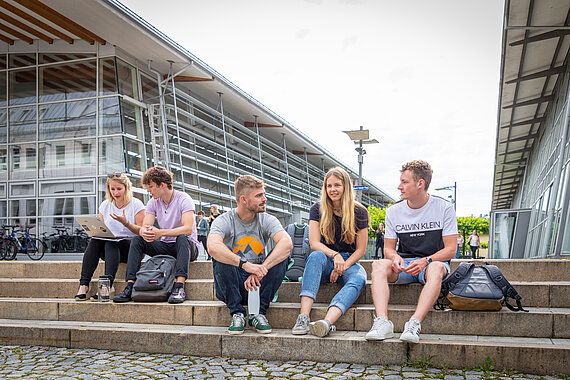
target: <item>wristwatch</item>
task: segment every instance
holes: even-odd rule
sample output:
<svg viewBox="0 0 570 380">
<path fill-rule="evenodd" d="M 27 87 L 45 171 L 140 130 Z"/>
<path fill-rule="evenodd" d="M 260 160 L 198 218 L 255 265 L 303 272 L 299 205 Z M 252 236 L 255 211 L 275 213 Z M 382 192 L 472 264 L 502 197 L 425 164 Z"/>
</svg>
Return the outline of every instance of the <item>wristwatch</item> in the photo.
<svg viewBox="0 0 570 380">
<path fill-rule="evenodd" d="M 247 263 L 247 260 L 245 258 L 241 257 L 240 260 L 238 267 L 241 268 L 242 268 L 245 263 Z"/>
<path fill-rule="evenodd" d="M 431 264 L 433 261 L 431 257 L 426 257 L 427 261 L 427 265 Z"/>
</svg>

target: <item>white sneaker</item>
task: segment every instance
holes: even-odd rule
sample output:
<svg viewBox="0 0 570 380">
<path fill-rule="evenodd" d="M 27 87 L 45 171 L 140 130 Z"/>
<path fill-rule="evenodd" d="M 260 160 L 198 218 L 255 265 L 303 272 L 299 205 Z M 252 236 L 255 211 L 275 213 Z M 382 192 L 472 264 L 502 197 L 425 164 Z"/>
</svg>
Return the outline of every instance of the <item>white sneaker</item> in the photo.
<svg viewBox="0 0 570 380">
<path fill-rule="evenodd" d="M 421 326 L 420 322 L 416 318 L 411 318 L 405 325 L 404 330 L 399 339 L 402 341 L 413 343 L 418 343 L 419 341 Z"/>
<path fill-rule="evenodd" d="M 369 332 L 365 335 L 365 339 L 370 341 L 379 340 L 383 340 L 388 338 L 392 338 L 394 334 L 394 328 L 393 323 L 385 318 L 386 317 L 381 316 L 374 319 L 373 325 Z"/>
<path fill-rule="evenodd" d="M 303 314 L 299 314 L 295 324 L 293 328 L 292 329 L 292 334 L 295 335 L 304 335 L 309 333 L 309 325 L 310 321 L 309 318 L 306 314 L 302 313 Z"/>
<path fill-rule="evenodd" d="M 312 335 L 323 338 L 336 331 L 336 327 L 329 322 L 331 321 L 325 320 L 323 320 L 325 319 L 314 322 L 309 323 L 309 328 Z"/>
</svg>

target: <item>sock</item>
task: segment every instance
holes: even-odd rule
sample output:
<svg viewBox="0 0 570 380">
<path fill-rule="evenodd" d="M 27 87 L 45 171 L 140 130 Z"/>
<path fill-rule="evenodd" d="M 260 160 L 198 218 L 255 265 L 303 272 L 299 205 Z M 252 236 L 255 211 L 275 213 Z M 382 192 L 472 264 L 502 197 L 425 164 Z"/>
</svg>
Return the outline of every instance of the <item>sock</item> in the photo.
<svg viewBox="0 0 570 380">
<path fill-rule="evenodd" d="M 184 287 L 184 283 L 176 282 L 175 283 L 174 288 L 179 288 Z"/>
</svg>

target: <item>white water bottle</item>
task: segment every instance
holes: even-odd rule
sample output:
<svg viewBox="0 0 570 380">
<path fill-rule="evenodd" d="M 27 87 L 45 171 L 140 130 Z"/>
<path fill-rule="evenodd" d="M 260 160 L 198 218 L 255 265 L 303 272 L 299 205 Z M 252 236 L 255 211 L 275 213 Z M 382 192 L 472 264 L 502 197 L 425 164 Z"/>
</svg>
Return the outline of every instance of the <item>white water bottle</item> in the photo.
<svg viewBox="0 0 570 380">
<path fill-rule="evenodd" d="M 260 295 L 259 293 L 260 287 L 258 287 L 257 290 L 249 290 L 248 293 L 248 311 L 250 315 L 254 315 L 259 314 L 260 304 Z"/>
</svg>

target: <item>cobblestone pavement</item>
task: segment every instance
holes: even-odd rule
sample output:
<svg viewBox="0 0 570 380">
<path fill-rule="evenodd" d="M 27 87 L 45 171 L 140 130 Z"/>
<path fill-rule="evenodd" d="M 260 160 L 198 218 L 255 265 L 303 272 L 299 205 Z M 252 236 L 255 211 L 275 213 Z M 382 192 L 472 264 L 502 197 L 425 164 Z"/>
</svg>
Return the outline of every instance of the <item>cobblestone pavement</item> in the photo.
<svg viewBox="0 0 570 380">
<path fill-rule="evenodd" d="M 306 361 L 298 362 L 293 360 L 288 362 L 238 359 L 214 357 L 201 357 L 165 354 L 153 354 L 87 349 L 72 349 L 36 346 L 0 346 L 0 378 L 17 379 L 99 379 L 103 378 L 120 379 L 221 379 L 225 378 L 240 379 L 332 379 L 339 380 L 356 378 L 367 379 L 419 379 L 436 378 L 448 380 L 472 380 L 484 378 L 499 379 L 570 379 L 569 375 L 544 376 L 528 375 L 504 371 L 498 372 L 479 369 L 450 369 L 420 368 L 405 365 L 399 366 L 366 365 L 343 363 L 321 363 Z"/>
</svg>

